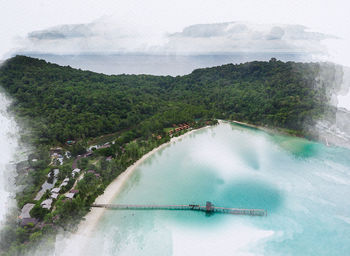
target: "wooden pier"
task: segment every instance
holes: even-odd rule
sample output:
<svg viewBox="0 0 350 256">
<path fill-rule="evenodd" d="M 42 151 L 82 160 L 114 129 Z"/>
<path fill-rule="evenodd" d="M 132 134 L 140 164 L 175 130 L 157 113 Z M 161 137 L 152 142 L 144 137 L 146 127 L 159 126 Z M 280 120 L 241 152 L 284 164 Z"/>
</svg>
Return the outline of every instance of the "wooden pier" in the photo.
<svg viewBox="0 0 350 256">
<path fill-rule="evenodd" d="M 267 211 L 263 209 L 249 209 L 233 208 L 215 207 L 211 202 L 207 202 L 205 206 L 195 204 L 183 205 L 143 205 L 113 204 L 93 204 L 92 207 L 112 209 L 119 210 L 173 210 L 202 211 L 208 213 L 221 213 L 237 215 L 263 216 L 267 216 Z"/>
</svg>

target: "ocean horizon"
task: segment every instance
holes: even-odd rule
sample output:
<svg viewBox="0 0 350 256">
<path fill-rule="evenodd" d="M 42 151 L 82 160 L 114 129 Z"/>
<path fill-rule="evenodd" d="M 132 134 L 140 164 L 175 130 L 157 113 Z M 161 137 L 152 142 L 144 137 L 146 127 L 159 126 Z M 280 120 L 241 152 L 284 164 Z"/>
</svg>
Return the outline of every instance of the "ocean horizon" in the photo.
<svg viewBox="0 0 350 256">
<path fill-rule="evenodd" d="M 130 54 L 91 54 L 61 55 L 37 53 L 18 53 L 26 56 L 43 59 L 49 62 L 64 66 L 70 66 L 74 68 L 110 75 L 127 74 L 136 74 L 165 75 L 174 76 L 190 74 L 195 69 L 217 66 L 231 63 L 236 64 L 252 61 L 267 61 L 273 58 L 283 61 L 291 61 L 302 62 L 311 61 L 310 57 L 301 53 L 230 53 L 198 55 L 161 55 L 136 53 Z"/>
</svg>

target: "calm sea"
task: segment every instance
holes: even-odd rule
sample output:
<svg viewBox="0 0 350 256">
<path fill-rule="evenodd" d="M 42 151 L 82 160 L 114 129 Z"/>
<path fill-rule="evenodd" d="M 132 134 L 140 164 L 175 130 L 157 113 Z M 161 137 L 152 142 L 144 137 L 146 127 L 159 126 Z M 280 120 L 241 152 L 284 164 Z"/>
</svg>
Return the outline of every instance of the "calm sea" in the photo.
<svg viewBox="0 0 350 256">
<path fill-rule="evenodd" d="M 114 199 L 114 203 L 143 204 L 203 204 L 207 201 L 211 201 L 217 206 L 237 208 L 259 208 L 268 210 L 267 217 L 256 217 L 216 214 L 209 216 L 200 212 L 170 211 L 118 211 L 112 210 L 106 211 L 84 255 L 231 255 L 350 255 L 350 150 L 328 146 L 299 138 L 272 134 L 234 124 L 225 123 L 217 126 L 197 131 L 164 148 L 149 158 L 139 166 L 125 185 L 120 195 Z"/>
<path fill-rule="evenodd" d="M 191 55 L 187 56 L 181 55 L 170 55 L 122 54 L 100 55 L 64 55 L 36 54 L 24 53 L 25 55 L 43 59 L 50 62 L 65 66 L 69 65 L 72 67 L 107 74 L 140 74 L 163 75 L 169 75 L 174 76 L 187 74 L 191 73 L 194 69 L 210 67 L 231 63 L 242 63 L 255 60 L 266 61 L 273 57 L 285 61 L 308 61 L 311 59 L 303 54 L 259 53 L 242 53 L 222 55 Z"/>
</svg>

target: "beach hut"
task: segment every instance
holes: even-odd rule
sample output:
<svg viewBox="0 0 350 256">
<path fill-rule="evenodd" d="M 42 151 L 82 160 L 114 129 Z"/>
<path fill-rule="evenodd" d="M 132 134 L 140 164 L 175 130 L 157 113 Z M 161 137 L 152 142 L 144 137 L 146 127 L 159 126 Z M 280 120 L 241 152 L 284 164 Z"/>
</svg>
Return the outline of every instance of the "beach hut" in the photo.
<svg viewBox="0 0 350 256">
<path fill-rule="evenodd" d="M 61 189 L 59 186 L 58 188 L 54 188 L 50 191 L 53 193 L 59 193 Z"/>
<path fill-rule="evenodd" d="M 42 208 L 45 208 L 49 210 L 51 209 L 51 207 L 53 200 L 51 197 L 50 199 L 48 199 L 44 200 L 41 204 Z"/>
<path fill-rule="evenodd" d="M 63 181 L 60 186 L 60 188 L 63 187 L 67 186 L 68 182 L 64 181 Z"/>
<path fill-rule="evenodd" d="M 80 173 L 81 169 L 77 168 L 75 168 L 72 172 L 72 176 L 75 177 L 75 175 Z"/>
<path fill-rule="evenodd" d="M 31 218 L 30 212 L 33 208 L 36 205 L 34 204 L 28 203 L 24 205 L 21 211 L 21 215 L 20 213 L 19 217 L 21 219 Z"/>
<path fill-rule="evenodd" d="M 71 199 L 80 191 L 78 190 L 73 190 L 75 189 L 72 190 L 64 196 L 67 196 L 65 197 Z"/>
<path fill-rule="evenodd" d="M 207 201 L 206 204 L 206 212 L 210 212 L 213 211 L 213 204 L 209 201 Z"/>
<path fill-rule="evenodd" d="M 53 199 L 57 199 L 59 195 L 58 193 L 52 193 L 50 197 Z"/>
</svg>

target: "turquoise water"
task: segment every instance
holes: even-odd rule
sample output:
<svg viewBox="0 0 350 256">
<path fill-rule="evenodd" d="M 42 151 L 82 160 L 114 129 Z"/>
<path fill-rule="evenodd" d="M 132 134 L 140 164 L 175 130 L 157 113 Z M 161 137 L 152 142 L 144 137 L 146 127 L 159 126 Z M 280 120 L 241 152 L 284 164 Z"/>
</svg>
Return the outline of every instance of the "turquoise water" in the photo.
<svg viewBox="0 0 350 256">
<path fill-rule="evenodd" d="M 92 248 L 87 251 L 94 255 L 172 255 L 350 255 L 350 151 L 342 148 L 329 147 L 299 138 L 270 134 L 236 125 L 226 123 L 213 127 L 197 131 L 162 149 L 139 166 L 125 185 L 120 195 L 115 199 L 113 203 L 144 204 L 204 204 L 209 200 L 219 207 L 262 208 L 268 211 L 268 217 L 254 217 L 217 214 L 207 216 L 200 212 L 160 211 L 106 211 L 98 226 Z"/>
</svg>

